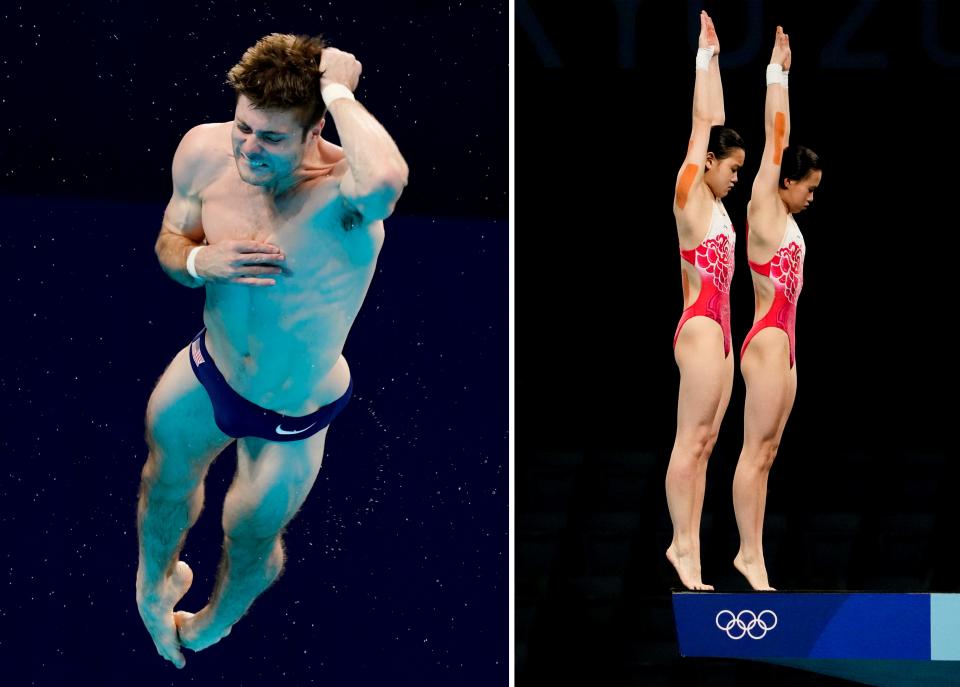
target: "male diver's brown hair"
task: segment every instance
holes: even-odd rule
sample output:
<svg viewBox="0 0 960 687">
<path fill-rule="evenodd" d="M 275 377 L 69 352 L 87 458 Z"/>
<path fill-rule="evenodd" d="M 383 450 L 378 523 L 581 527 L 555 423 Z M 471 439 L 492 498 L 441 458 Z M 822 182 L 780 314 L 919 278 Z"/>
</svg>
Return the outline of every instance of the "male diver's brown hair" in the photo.
<svg viewBox="0 0 960 687">
<path fill-rule="evenodd" d="M 273 33 L 258 40 L 255 45 L 247 49 L 240 60 L 227 74 L 227 83 L 240 95 L 246 96 L 256 108 L 267 109 L 295 110 L 299 121 L 303 126 L 303 141 L 310 128 L 324 116 L 326 109 L 321 96 L 319 64 L 322 52 L 326 45 L 321 36 L 296 35 Z"/>
</svg>

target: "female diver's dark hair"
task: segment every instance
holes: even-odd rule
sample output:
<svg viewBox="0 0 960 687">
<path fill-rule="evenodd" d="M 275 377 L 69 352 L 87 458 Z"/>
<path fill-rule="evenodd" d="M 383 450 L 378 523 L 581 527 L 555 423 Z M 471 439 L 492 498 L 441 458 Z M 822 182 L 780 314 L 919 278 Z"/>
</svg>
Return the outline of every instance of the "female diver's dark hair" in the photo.
<svg viewBox="0 0 960 687">
<path fill-rule="evenodd" d="M 745 145 L 743 140 L 737 132 L 730 128 L 718 125 L 711 127 L 708 145 L 708 152 L 712 152 L 717 159 L 721 160 L 731 155 L 734 148 L 745 149 Z"/>
<path fill-rule="evenodd" d="M 780 176 L 780 187 L 784 188 L 786 179 L 800 181 L 812 170 L 822 170 L 819 156 L 810 149 L 803 146 L 788 146 L 783 152 Z"/>
</svg>

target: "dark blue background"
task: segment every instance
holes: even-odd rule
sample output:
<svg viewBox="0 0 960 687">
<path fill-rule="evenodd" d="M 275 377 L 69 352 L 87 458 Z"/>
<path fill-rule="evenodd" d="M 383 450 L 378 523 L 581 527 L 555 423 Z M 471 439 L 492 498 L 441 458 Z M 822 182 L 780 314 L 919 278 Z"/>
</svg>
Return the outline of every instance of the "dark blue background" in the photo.
<svg viewBox="0 0 960 687">
<path fill-rule="evenodd" d="M 438 3 L 209 3 L 162 3 L 147 10 L 116 2 L 3 10 L 8 39 L 0 48 L 4 89 L 0 101 L 0 247 L 7 258 L 4 362 L 0 376 L 3 417 L 0 521 L 6 542 L 0 590 L 0 651 L 9 685 L 120 684 L 358 684 L 490 685 L 506 683 L 508 607 L 507 300 L 507 7 L 492 3 L 463 7 Z M 201 325 L 202 292 L 181 287 L 164 277 L 151 250 L 170 191 L 169 163 L 180 136 L 194 123 L 229 120 L 234 104 L 222 76 L 251 42 L 271 31 L 325 34 L 332 44 L 355 53 L 365 66 L 358 97 L 393 134 L 411 167 L 411 182 L 391 219 L 376 277 L 345 348 L 356 382 L 354 399 L 330 430 L 323 469 L 309 500 L 287 530 L 288 568 L 224 641 L 199 654 L 188 653 L 184 672 L 159 658 L 139 618 L 134 600 L 137 486 L 145 454 L 143 415 L 150 390 L 167 363 Z M 182 607 L 202 607 L 211 588 L 220 552 L 222 499 L 235 465 L 229 449 L 208 476 L 206 507 L 182 554 L 197 575 Z"/>
</svg>

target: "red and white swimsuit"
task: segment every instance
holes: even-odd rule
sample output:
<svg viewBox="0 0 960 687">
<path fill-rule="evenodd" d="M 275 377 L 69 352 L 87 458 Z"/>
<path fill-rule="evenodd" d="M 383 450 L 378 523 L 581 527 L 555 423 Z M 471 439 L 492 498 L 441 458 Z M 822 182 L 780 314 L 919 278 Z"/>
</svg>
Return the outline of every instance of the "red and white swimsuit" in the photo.
<svg viewBox="0 0 960 687">
<path fill-rule="evenodd" d="M 806 252 L 803 237 L 792 215 L 788 213 L 785 231 L 779 249 L 770 261 L 764 264 L 749 262 L 751 269 L 761 275 L 768 276 L 773 283 L 775 294 L 770 309 L 764 317 L 755 323 L 747 335 L 741 350 L 741 360 L 750 341 L 758 332 L 768 327 L 776 327 L 786 331 L 789 341 L 791 370 L 795 364 L 795 335 L 796 305 L 803 283 L 803 264 Z"/>
<path fill-rule="evenodd" d="M 730 314 L 730 287 L 734 270 L 734 252 L 736 235 L 729 218 L 718 199 L 714 204 L 710 225 L 706 236 L 698 247 L 690 251 L 680 250 L 681 257 L 696 268 L 700 276 L 700 290 L 697 300 L 683 312 L 677 327 L 674 339 L 674 347 L 684 324 L 694 316 L 706 316 L 717 322 L 722 327 L 725 357 L 729 356 L 731 345 Z"/>
</svg>

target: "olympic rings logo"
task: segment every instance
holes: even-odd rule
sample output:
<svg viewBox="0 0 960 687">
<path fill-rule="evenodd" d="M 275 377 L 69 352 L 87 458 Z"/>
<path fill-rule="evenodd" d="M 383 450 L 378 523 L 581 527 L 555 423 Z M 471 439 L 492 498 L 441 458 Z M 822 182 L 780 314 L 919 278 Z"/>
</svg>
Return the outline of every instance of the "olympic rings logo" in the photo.
<svg viewBox="0 0 960 687">
<path fill-rule="evenodd" d="M 729 610 L 722 610 L 717 614 L 715 622 L 717 627 L 726 633 L 730 639 L 738 640 L 746 636 L 758 641 L 777 626 L 778 619 L 774 611 L 767 609 L 757 614 L 750 610 L 743 610 L 736 614 Z M 720 621 L 722 616 L 724 620 Z"/>
</svg>

